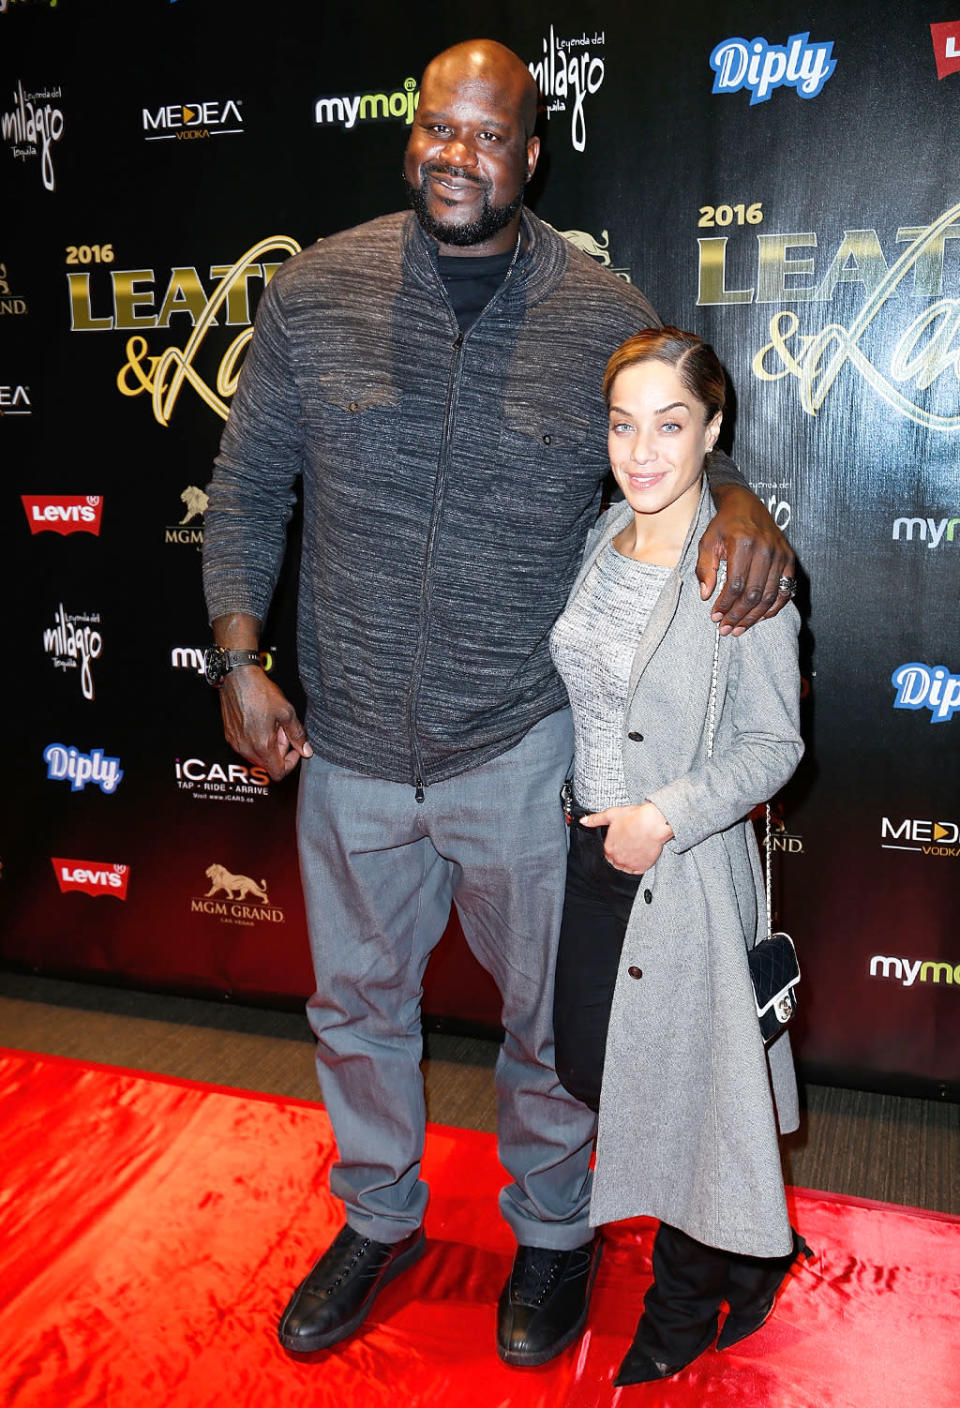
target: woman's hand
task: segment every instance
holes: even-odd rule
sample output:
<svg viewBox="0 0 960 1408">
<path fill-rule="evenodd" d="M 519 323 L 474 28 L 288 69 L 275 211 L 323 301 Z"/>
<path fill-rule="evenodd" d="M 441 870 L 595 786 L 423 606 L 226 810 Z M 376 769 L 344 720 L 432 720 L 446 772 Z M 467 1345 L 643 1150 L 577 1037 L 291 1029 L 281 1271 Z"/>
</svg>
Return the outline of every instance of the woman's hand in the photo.
<svg viewBox="0 0 960 1408">
<path fill-rule="evenodd" d="M 666 842 L 673 837 L 673 829 L 654 804 L 647 802 L 639 805 L 612 807 L 582 818 L 578 824 L 591 829 L 602 826 L 608 827 L 604 848 L 605 857 L 612 866 L 628 874 L 642 874 L 655 864 Z"/>
</svg>

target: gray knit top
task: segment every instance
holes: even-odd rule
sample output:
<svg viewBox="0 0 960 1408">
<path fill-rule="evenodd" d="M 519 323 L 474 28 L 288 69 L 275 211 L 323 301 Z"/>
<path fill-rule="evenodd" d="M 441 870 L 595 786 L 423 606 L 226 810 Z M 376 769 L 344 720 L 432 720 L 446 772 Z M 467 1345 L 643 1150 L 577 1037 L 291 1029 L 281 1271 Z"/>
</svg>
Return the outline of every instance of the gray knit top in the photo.
<svg viewBox="0 0 960 1408">
<path fill-rule="evenodd" d="M 622 555 L 611 543 L 592 567 L 577 594 L 553 628 L 550 641 L 552 658 L 565 684 L 571 702 L 575 733 L 574 796 L 579 804 L 594 811 L 631 804 L 623 769 L 623 734 L 629 682 L 638 643 L 670 568 L 640 561 Z"/>
</svg>

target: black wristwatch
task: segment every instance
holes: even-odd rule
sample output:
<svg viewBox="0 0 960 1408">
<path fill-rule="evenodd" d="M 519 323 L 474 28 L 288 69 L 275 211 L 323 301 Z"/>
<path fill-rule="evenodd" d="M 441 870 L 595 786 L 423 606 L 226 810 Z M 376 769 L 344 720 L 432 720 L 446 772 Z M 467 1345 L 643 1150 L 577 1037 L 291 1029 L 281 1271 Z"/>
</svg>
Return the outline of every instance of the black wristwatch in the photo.
<svg viewBox="0 0 960 1408">
<path fill-rule="evenodd" d="M 204 656 L 204 674 L 208 683 L 215 688 L 220 688 L 226 676 L 240 666 L 255 665 L 262 667 L 263 662 L 259 652 L 251 649 L 229 650 L 215 644 L 206 650 Z"/>
</svg>

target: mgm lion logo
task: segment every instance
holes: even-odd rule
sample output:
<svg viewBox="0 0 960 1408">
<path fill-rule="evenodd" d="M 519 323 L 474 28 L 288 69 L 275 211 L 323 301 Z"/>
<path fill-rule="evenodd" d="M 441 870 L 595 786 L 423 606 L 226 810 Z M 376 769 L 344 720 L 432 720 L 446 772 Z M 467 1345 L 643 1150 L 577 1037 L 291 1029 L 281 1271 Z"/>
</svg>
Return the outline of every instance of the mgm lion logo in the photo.
<svg viewBox="0 0 960 1408">
<path fill-rule="evenodd" d="M 251 893 L 264 904 L 269 903 L 265 881 L 261 880 L 259 885 L 250 877 L 230 873 L 224 866 L 216 863 L 208 867 L 205 873 L 212 885 L 204 898 L 209 898 L 222 891 L 226 894 L 228 899 L 236 901 L 245 900 Z"/>
<path fill-rule="evenodd" d="M 183 526 L 189 523 L 195 518 L 202 518 L 208 506 L 208 496 L 204 491 L 195 486 L 188 486 L 180 495 L 181 502 L 185 505 L 186 511 L 185 515 L 179 522 L 178 526 Z"/>
<path fill-rule="evenodd" d="M 595 260 L 628 283 L 631 282 L 629 270 L 625 267 L 613 267 L 609 251 L 609 230 L 603 229 L 599 240 L 587 231 L 575 229 L 560 230 L 544 221 L 553 230 L 577 249 Z"/>
</svg>

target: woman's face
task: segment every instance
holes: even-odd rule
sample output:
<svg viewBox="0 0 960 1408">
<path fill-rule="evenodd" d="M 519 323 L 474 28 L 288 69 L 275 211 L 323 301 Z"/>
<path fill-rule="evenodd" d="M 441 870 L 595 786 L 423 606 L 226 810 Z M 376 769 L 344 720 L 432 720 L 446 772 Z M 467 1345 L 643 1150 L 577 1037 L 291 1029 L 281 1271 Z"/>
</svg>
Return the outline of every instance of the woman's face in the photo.
<svg viewBox="0 0 960 1408">
<path fill-rule="evenodd" d="M 674 367 L 653 359 L 626 367 L 615 378 L 610 394 L 608 450 L 613 473 L 626 499 L 637 513 L 658 513 L 683 500 L 694 499 L 698 496 L 704 456 L 714 446 L 722 418 L 719 412 L 708 423 L 706 407 L 682 383 Z"/>
</svg>

